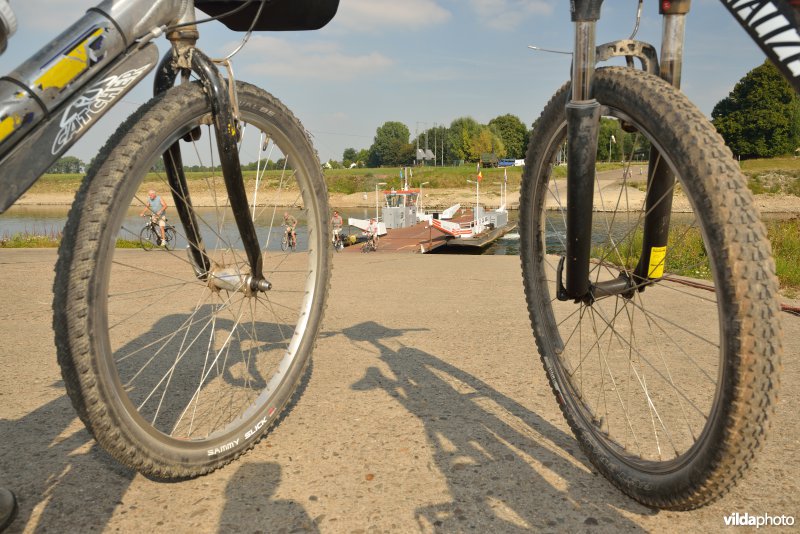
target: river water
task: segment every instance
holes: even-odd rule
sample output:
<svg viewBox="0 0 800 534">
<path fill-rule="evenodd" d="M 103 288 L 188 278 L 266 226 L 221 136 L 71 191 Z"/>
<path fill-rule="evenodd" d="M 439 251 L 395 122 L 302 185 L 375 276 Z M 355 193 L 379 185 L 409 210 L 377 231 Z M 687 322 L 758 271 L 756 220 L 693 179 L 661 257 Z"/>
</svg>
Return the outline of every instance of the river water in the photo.
<svg viewBox="0 0 800 534">
<path fill-rule="evenodd" d="M 27 233 L 39 235 L 59 235 L 65 223 L 68 211 L 68 207 L 13 206 L 0 216 L 0 239 L 19 233 Z M 256 230 L 262 243 L 269 241 L 268 249 L 278 249 L 282 235 L 282 209 L 278 209 L 274 217 L 271 209 L 256 218 Z M 518 255 L 520 244 L 518 229 L 514 229 L 481 252 L 487 255 Z M 547 223 L 548 235 L 548 249 L 552 252 L 559 253 L 566 236 L 564 221 L 561 215 L 554 213 Z M 138 233 L 143 224 L 143 219 L 138 217 L 139 208 L 131 208 L 128 213 L 125 223 L 125 227 L 136 233 L 122 236 L 131 239 L 137 239 Z M 367 219 L 375 215 L 374 208 L 338 209 L 345 221 L 349 217 Z M 607 224 L 607 218 L 614 215 L 599 213 L 593 213 L 593 224 L 599 227 L 596 236 L 602 236 Z M 197 216 L 211 225 L 215 224 L 216 214 L 214 208 L 199 208 Z M 298 245 L 301 250 L 305 248 L 306 237 L 302 231 L 303 221 L 298 226 Z M 230 235 L 236 232 L 232 216 L 227 216 L 224 230 Z M 691 216 L 687 214 L 676 214 L 672 217 L 674 222 L 690 223 Z M 628 230 L 618 217 L 614 224 L 616 233 L 624 234 Z M 510 223 L 514 224 L 518 222 L 519 211 L 511 211 L 509 215 Z M 186 244 L 179 235 L 177 246 L 182 248 Z M 177 216 L 173 210 L 171 223 L 178 223 Z M 203 234 L 204 239 L 213 239 L 213 235 Z"/>
<path fill-rule="evenodd" d="M 19 233 L 56 236 L 61 232 L 65 224 L 69 208 L 61 206 L 13 206 L 0 216 L 0 239 Z M 278 247 L 281 236 L 282 210 L 278 212 L 273 222 L 271 212 L 256 219 L 256 229 L 263 244 L 269 238 L 269 249 Z M 519 255 L 519 234 L 514 230 L 483 251 L 484 254 L 505 255 Z M 374 208 L 358 208 L 354 209 L 338 209 L 345 221 L 349 217 L 367 219 L 375 215 Z M 139 209 L 131 208 L 127 215 L 124 226 L 137 234 L 144 220 L 138 217 Z M 203 220 L 211 222 L 216 216 L 214 208 L 199 208 L 198 213 Z M 304 249 L 305 236 L 299 231 L 298 236 L 298 246 Z M 512 210 L 510 217 L 512 224 L 517 222 L 518 212 Z M 177 223 L 177 216 L 173 211 L 170 223 Z M 229 218 L 225 225 L 231 225 L 231 232 L 235 223 Z M 135 239 L 133 235 L 129 234 L 120 237 Z M 177 247 L 186 246 L 178 240 Z M 301 221 L 298 230 L 303 226 Z M 270 227 L 274 228 L 270 235 Z"/>
</svg>

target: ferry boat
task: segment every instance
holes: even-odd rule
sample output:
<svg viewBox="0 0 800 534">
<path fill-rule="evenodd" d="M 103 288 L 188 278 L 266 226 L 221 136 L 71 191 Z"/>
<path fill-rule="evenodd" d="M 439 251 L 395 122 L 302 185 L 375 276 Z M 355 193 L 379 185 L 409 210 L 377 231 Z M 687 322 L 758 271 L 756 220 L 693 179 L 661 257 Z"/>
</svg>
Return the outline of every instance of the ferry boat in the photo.
<svg viewBox="0 0 800 534">
<path fill-rule="evenodd" d="M 502 186 L 500 208 L 487 212 L 480 203 L 479 192 L 481 178 L 479 174 L 476 184 L 476 204 L 472 208 L 461 210 L 461 204 L 456 204 L 442 211 L 423 211 L 421 204 L 421 190 L 417 188 L 409 188 L 406 180 L 403 189 L 397 190 L 392 189 L 381 191 L 384 200 L 378 224 L 378 234 L 380 238 L 379 250 L 404 251 L 427 253 L 444 246 L 464 248 L 484 248 L 517 226 L 510 223 L 506 203 L 506 184 Z M 348 224 L 364 231 L 369 227 L 371 221 L 366 219 L 348 218 Z"/>
</svg>

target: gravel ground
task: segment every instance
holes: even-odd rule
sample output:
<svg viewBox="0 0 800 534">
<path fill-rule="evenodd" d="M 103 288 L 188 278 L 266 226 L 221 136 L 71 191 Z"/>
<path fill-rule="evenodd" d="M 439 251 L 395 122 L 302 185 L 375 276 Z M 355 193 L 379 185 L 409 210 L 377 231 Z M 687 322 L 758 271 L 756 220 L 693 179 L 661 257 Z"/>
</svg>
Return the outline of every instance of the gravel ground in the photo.
<svg viewBox="0 0 800 534">
<path fill-rule="evenodd" d="M 65 392 L 56 361 L 50 321 L 54 250 L 0 250 L 0 330 L 2 337 L 0 388 L 0 485 L 16 490 L 21 510 L 9 532 L 337 532 L 716 531 L 725 530 L 723 517 L 735 513 L 799 516 L 800 434 L 797 424 L 800 320 L 784 314 L 785 351 L 781 398 L 768 444 L 745 479 L 720 502 L 692 513 L 657 512 L 631 501 L 595 472 L 581 452 L 557 408 L 536 355 L 525 308 L 518 257 L 433 256 L 382 254 L 335 256 L 330 302 L 307 389 L 284 421 L 260 444 L 238 461 L 206 477 L 175 483 L 155 482 L 118 465 L 97 447 L 76 417 Z"/>
</svg>

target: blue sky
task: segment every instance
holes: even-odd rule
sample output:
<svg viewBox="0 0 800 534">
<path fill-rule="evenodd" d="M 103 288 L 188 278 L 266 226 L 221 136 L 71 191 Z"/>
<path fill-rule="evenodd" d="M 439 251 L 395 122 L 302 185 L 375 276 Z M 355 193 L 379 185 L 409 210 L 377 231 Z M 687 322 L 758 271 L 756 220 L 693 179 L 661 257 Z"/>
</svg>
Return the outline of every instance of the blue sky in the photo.
<svg viewBox="0 0 800 534">
<path fill-rule="evenodd" d="M 255 34 L 246 48 L 233 59 L 236 76 L 267 89 L 292 109 L 313 137 L 321 160 L 341 159 L 344 148 L 369 148 L 377 127 L 390 120 L 406 123 L 411 133 L 467 115 L 483 123 L 501 114 L 512 113 L 530 126 L 554 91 L 569 77 L 570 57 L 531 51 L 528 44 L 558 49 L 570 49 L 573 37 L 568 0 L 341 0 L 338 15 L 322 31 Z M 727 95 L 737 80 L 764 60 L 763 55 L 717 0 L 694 0 L 688 20 L 683 89 L 707 116 L 716 102 Z M 3 73 L 11 70 L 96 2 L 77 0 L 18 0 L 11 4 L 19 20 L 19 29 L 0 61 Z M 145 82 L 131 93 L 104 120 L 69 152 L 87 161 L 125 116 L 149 98 L 152 84 Z M 637 0 L 605 0 L 597 40 L 603 42 L 629 37 L 634 22 Z M 201 26 L 201 47 L 214 57 L 233 49 L 241 36 L 216 22 Z M 654 43 L 660 40 L 661 22 L 655 1 L 646 0 L 638 39 Z M 168 49 L 163 38 L 159 48 Z"/>
</svg>

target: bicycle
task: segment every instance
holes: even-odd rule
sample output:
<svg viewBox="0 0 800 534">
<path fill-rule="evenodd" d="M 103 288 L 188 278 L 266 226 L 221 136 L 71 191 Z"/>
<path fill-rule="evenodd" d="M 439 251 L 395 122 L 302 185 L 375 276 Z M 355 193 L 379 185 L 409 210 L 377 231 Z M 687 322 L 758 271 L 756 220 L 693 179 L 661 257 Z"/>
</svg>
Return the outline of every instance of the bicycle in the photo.
<svg viewBox="0 0 800 534">
<path fill-rule="evenodd" d="M 571 3 L 576 31 L 572 77 L 548 102 L 529 141 L 521 191 L 521 256 L 527 305 L 538 351 L 553 392 L 584 453 L 604 476 L 629 496 L 651 507 L 681 510 L 696 508 L 720 499 L 741 476 L 763 444 L 768 421 L 776 401 L 781 348 L 777 284 L 769 243 L 743 176 L 719 134 L 679 90 L 685 18 L 691 1 L 659 2 L 665 28 L 660 57 L 652 45 L 629 39 L 598 45 L 593 40 L 603 0 L 577 0 Z M 789 42 L 800 42 L 797 2 L 768 0 L 736 4 L 722 1 L 800 91 L 794 56 L 780 60 Z M 595 172 L 596 150 L 601 116 L 624 133 L 625 160 L 623 178 L 615 182 Z M 629 181 L 634 154 L 650 154 L 645 191 L 641 194 Z M 598 62 L 624 56 L 628 66 L 595 68 Z M 568 155 L 566 178 L 557 169 L 562 149 Z M 642 13 L 639 0 L 636 26 Z"/>
<path fill-rule="evenodd" d="M 345 245 L 343 236 L 340 230 L 339 232 L 334 231 L 332 239 L 332 244 L 334 249 L 337 253 L 344 249 Z"/>
<path fill-rule="evenodd" d="M 322 318 L 330 277 L 330 262 L 327 194 L 318 158 L 302 125 L 280 101 L 260 88 L 235 80 L 227 57 L 227 78 L 196 45 L 199 24 L 220 18 L 229 28 L 246 33 L 242 47 L 253 30 L 313 30 L 326 24 L 336 13 L 338 0 L 273 3 L 252 0 L 222 4 L 205 0 L 105 0 L 0 82 L 4 118 L 0 138 L 0 213 L 7 208 L 108 109 L 157 66 L 153 98 L 122 123 L 96 157 L 76 195 L 60 245 L 54 285 L 54 324 L 58 359 L 71 402 L 88 430 L 114 459 L 149 476 L 163 478 L 195 477 L 221 467 L 253 447 L 286 410 L 305 375 Z M 173 251 L 143 260 L 138 249 L 116 249 L 116 237 L 138 238 L 140 231 L 125 220 L 130 205 L 146 206 L 145 193 L 150 188 L 170 191 L 179 222 L 180 236 L 188 243 L 184 254 Z M 291 255 L 260 246 L 254 223 L 257 219 L 275 221 L 277 206 L 301 206 L 309 240 L 308 253 Z M 10 9 L 1 9 L 0 50 L 14 27 Z M 165 34 L 172 45 L 161 62 L 153 39 Z M 240 161 L 257 163 L 255 176 L 243 178 Z M 200 194 L 213 208 L 194 208 Z M 195 6 L 212 17 L 195 21 Z M 204 169 L 201 177 L 187 172 L 195 164 Z"/>
<path fill-rule="evenodd" d="M 139 241 L 142 248 L 147 251 L 151 250 L 155 247 L 162 247 L 169 251 L 174 250 L 176 239 L 176 231 L 174 226 L 166 224 L 164 228 L 164 238 L 162 241 L 160 228 L 157 220 L 152 217 L 148 217 L 139 235 Z"/>
<path fill-rule="evenodd" d="M 378 248 L 377 243 L 377 236 L 374 234 L 368 234 L 367 238 L 364 242 L 361 248 L 361 252 L 364 253 L 373 252 L 377 252 Z"/>
<path fill-rule="evenodd" d="M 297 239 L 296 234 L 293 229 L 287 227 L 283 233 L 281 244 L 281 250 L 286 252 L 288 248 L 292 251 L 295 251 L 297 246 Z"/>
</svg>

